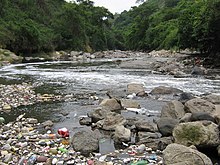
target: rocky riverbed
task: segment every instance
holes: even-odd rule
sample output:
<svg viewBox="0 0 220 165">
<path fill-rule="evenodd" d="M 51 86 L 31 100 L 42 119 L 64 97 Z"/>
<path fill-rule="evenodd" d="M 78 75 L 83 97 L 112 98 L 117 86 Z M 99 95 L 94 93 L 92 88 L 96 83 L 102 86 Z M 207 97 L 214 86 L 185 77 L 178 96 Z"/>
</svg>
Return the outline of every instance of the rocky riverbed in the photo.
<svg viewBox="0 0 220 165">
<path fill-rule="evenodd" d="M 168 86 L 158 86 L 150 90 L 142 83 L 129 83 L 122 90 L 120 86 L 109 90 L 100 90 L 93 93 L 75 94 L 62 94 L 58 95 L 50 94 L 37 94 L 34 89 L 40 84 L 36 84 L 22 83 L 24 84 L 6 85 L 1 85 L 1 111 L 6 111 L 17 107 L 46 102 L 67 101 L 83 102 L 82 106 L 91 104 L 89 112 L 85 115 L 79 116 L 78 121 L 84 129 L 75 130 L 69 129 L 69 136 L 62 137 L 57 130 L 63 127 L 54 126 L 55 122 L 47 121 L 40 123 L 36 119 L 27 117 L 21 115 L 14 121 L 8 123 L 1 117 L 1 134 L 0 138 L 1 146 L 1 154 L 0 156 L 2 164 L 100 164 L 131 164 L 135 165 L 146 164 L 213 164 L 217 162 L 220 145 L 219 134 L 219 125 L 220 117 L 219 109 L 220 99 L 218 90 L 213 90 L 215 94 L 195 94 L 187 92 L 182 88 L 180 89 Z M 77 52 L 67 53 L 66 57 L 74 61 L 88 61 L 95 58 L 116 60 L 118 67 L 126 69 L 139 69 L 144 70 L 148 73 L 153 74 L 173 75 L 175 77 L 182 78 L 194 76 L 207 76 L 218 80 L 218 74 L 202 66 L 194 69 L 194 73 L 192 75 L 192 65 L 194 65 L 194 61 L 185 55 L 173 53 L 165 51 L 146 53 L 137 53 L 117 51 L 110 51 L 93 54 L 86 54 Z M 154 104 L 158 106 L 152 110 L 153 105 L 147 108 L 146 103 Z M 203 153 L 204 150 L 212 150 L 212 153 Z M 70 121 L 65 127 L 69 127 Z M 134 54 L 135 58 L 131 59 Z M 215 160 L 211 157 L 215 156 Z"/>
</svg>

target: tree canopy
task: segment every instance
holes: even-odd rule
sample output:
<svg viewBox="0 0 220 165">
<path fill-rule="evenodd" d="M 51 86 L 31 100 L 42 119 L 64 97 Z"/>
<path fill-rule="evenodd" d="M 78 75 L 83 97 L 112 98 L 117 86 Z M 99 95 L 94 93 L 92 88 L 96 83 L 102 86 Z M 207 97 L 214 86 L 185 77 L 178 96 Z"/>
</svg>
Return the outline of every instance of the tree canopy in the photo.
<svg viewBox="0 0 220 165">
<path fill-rule="evenodd" d="M 203 53 L 213 53 L 215 54 L 220 52 L 220 0 L 136 0 L 141 4 L 128 11 L 113 15 L 105 7 L 95 7 L 93 1 L 87 0 L 80 0 L 68 2 L 61 0 L 0 0 L 0 47 L 8 49 L 22 55 L 38 52 L 47 52 L 57 50 L 75 50 L 92 51 L 112 49 L 131 50 L 139 50 L 148 51 L 156 49 L 172 49 L 177 50 L 186 48 L 199 51 Z"/>
</svg>

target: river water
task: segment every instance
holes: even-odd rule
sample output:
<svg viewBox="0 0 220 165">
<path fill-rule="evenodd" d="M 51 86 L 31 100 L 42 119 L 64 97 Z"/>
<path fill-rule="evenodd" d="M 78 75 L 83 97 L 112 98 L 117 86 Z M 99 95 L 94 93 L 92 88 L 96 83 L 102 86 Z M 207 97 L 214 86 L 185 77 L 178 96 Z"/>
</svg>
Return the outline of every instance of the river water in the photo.
<svg viewBox="0 0 220 165">
<path fill-rule="evenodd" d="M 30 106 L 18 108 L 6 114 L 1 114 L 9 121 L 15 119 L 20 114 L 25 112 L 27 116 L 37 118 L 41 122 L 47 120 L 51 120 L 56 123 L 55 127 L 57 128 L 62 126 L 71 127 L 70 129 L 73 129 L 81 127 L 78 123 L 80 116 L 85 115 L 97 106 L 98 102 L 89 98 L 94 95 L 100 98 L 104 98 L 106 91 L 113 91 L 114 96 L 121 97 L 126 97 L 126 92 L 125 94 L 127 84 L 134 82 L 143 83 L 148 94 L 154 87 L 161 86 L 171 86 L 196 95 L 200 95 L 206 93 L 213 93 L 220 94 L 220 80 L 210 80 L 203 77 L 175 78 L 170 75 L 164 75 L 154 74 L 150 69 L 138 69 L 126 67 L 120 68 L 120 62 L 130 59 L 107 59 L 103 60 L 94 60 L 87 62 L 73 62 L 67 61 L 51 62 L 16 64 L 5 66 L 0 69 L 0 83 L 9 84 L 25 82 L 33 84 L 37 84 L 36 92 L 43 93 L 69 95 L 77 95 L 80 99 L 63 102 L 38 104 Z M 142 107 L 149 109 L 152 111 L 158 112 L 165 103 L 164 101 L 144 100 L 139 100 Z"/>
</svg>

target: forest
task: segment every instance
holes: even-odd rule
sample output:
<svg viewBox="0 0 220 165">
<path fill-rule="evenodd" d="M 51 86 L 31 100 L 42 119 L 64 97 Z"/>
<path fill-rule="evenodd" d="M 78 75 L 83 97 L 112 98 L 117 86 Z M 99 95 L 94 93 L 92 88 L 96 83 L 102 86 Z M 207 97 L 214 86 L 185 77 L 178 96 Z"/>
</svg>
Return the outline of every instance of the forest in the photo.
<svg viewBox="0 0 220 165">
<path fill-rule="evenodd" d="M 19 55 L 23 56 L 41 52 L 49 52 L 57 50 L 80 50 L 88 52 L 93 52 L 103 50 L 112 50 L 116 49 L 125 50 L 147 51 L 163 49 L 179 51 L 177 50 L 187 49 L 213 55 L 219 54 L 220 50 L 220 0 L 138 0 L 142 1 L 139 6 L 135 7 L 128 11 L 125 11 L 119 14 L 113 14 L 103 7 L 98 7 L 94 6 L 94 2 L 89 0 L 80 0 L 69 2 L 62 0 L 0 0 L 0 48 L 8 49 Z"/>
</svg>

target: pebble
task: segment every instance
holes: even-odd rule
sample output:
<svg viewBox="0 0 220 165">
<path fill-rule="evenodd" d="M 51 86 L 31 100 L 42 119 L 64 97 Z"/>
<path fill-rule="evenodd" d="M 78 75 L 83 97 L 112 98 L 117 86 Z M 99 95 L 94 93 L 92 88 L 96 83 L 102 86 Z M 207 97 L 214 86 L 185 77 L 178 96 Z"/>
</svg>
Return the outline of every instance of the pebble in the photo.
<svg viewBox="0 0 220 165">
<path fill-rule="evenodd" d="M 39 134 L 36 130 L 41 123 L 37 123 L 36 120 L 32 119 L 31 120 L 35 122 L 30 122 L 31 119 L 24 118 L 25 114 L 22 115 L 18 116 L 15 122 L 11 122 L 7 124 L 0 125 L 0 145 L 1 143 L 0 152 L 0 164 L 16 164 L 21 165 L 25 164 L 52 165 L 61 165 L 65 164 L 72 165 L 70 164 L 81 165 L 96 165 L 100 164 L 105 165 L 120 165 L 124 164 L 139 165 L 148 162 L 149 165 L 159 164 L 163 164 L 163 160 L 158 151 L 154 152 L 149 148 L 143 144 L 139 145 L 129 145 L 126 149 L 122 150 L 116 150 L 113 152 L 104 154 L 98 153 L 91 153 L 90 157 L 85 157 L 78 152 L 73 149 L 71 145 L 71 138 L 67 137 L 63 137 L 58 134 L 52 132 L 48 132 L 45 134 Z"/>
</svg>

